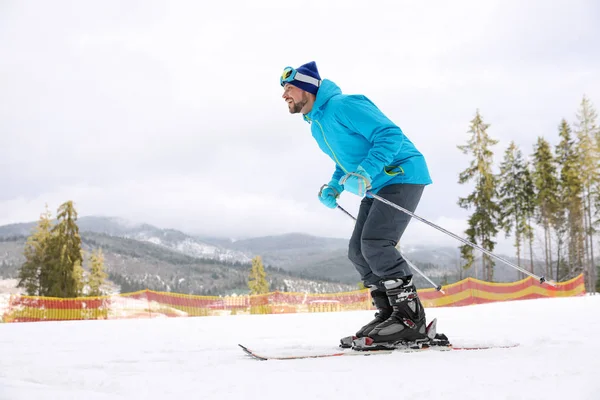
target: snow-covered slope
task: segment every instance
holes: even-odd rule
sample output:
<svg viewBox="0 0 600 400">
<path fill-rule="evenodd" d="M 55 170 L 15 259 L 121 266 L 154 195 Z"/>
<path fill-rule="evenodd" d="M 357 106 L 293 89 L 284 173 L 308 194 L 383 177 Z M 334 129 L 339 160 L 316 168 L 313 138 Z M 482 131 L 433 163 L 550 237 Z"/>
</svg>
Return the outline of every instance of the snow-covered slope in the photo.
<svg viewBox="0 0 600 400">
<path fill-rule="evenodd" d="M 122 237 L 148 242 L 174 250 L 193 257 L 213 259 L 221 261 L 247 263 L 251 261 L 251 257 L 242 252 L 222 248 L 204 243 L 199 240 L 176 231 L 165 230 L 160 232 L 152 231 L 143 231 L 125 235 Z"/>
<path fill-rule="evenodd" d="M 427 309 L 428 318 L 438 317 L 438 330 L 445 332 L 456 345 L 519 343 L 517 348 L 480 351 L 433 352 L 266 362 L 249 359 L 236 347 L 239 342 L 266 353 L 280 354 L 335 351 L 338 339 L 353 332 L 373 315 L 368 311 L 337 313 L 233 316 L 137 320 L 3 324 L 0 331 L 0 399 L 20 400 L 25 399 L 172 399 L 176 398 L 288 400 L 313 399 L 340 400 L 384 397 L 398 399 L 490 400 L 523 399 L 532 400 L 599 399 L 600 343 L 597 338 L 600 327 L 600 295 L 575 298 L 549 299 L 508 302 L 458 308 Z"/>
</svg>

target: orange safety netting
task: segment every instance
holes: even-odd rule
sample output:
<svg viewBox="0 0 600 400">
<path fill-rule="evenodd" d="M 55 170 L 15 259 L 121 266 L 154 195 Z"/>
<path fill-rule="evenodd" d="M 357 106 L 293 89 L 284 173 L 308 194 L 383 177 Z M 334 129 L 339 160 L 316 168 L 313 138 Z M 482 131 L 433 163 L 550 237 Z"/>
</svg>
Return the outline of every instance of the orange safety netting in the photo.
<svg viewBox="0 0 600 400">
<path fill-rule="evenodd" d="M 4 322 L 19 322 L 108 319 L 173 317 L 243 314 L 264 314 L 361 310 L 368 310 L 372 308 L 368 289 L 349 292 L 321 294 L 274 292 L 261 295 L 221 296 L 199 296 L 146 290 L 137 292 L 98 297 L 87 297 L 67 299 L 16 295 L 11 297 L 7 308 L 1 316 Z M 583 274 L 569 281 L 560 283 L 555 287 L 540 283 L 531 277 L 514 283 L 492 283 L 470 278 L 443 287 L 445 294 L 432 289 L 422 289 L 418 291 L 425 308 L 434 307 L 461 306 L 500 301 L 519 300 L 550 297 L 564 297 L 585 295 Z"/>
</svg>

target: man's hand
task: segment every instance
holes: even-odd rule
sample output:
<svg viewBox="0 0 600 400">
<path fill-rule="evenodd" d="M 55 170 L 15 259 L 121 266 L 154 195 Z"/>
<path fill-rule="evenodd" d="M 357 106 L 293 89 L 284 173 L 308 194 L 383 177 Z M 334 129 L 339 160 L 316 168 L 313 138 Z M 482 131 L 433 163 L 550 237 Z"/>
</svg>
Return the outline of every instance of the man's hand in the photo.
<svg viewBox="0 0 600 400">
<path fill-rule="evenodd" d="M 346 190 L 358 196 L 363 197 L 366 193 L 371 187 L 371 178 L 367 172 L 359 165 L 356 172 L 349 173 L 340 179 L 339 184 L 343 185 Z"/>
<path fill-rule="evenodd" d="M 320 202 L 329 208 L 337 208 L 337 199 L 341 193 L 344 189 L 342 185 L 335 181 L 332 181 L 327 184 L 322 186 L 318 194 Z"/>
</svg>

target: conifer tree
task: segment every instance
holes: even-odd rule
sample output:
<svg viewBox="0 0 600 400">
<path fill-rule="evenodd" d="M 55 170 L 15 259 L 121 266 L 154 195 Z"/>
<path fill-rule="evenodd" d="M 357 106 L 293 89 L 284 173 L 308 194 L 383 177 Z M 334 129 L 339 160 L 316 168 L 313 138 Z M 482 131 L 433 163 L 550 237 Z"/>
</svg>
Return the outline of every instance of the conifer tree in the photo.
<svg viewBox="0 0 600 400">
<path fill-rule="evenodd" d="M 493 240 L 498 231 L 497 224 L 499 217 L 499 208 L 496 202 L 497 192 L 497 180 L 492 171 L 493 157 L 491 146 L 497 144 L 497 140 L 492 139 L 486 132 L 490 125 L 484 123 L 478 109 L 475 116 L 471 123 L 469 131 L 471 135 L 466 145 L 457 146 L 465 154 L 471 155 L 472 159 L 468 168 L 459 174 L 459 184 L 465 184 L 469 182 L 474 182 L 474 191 L 465 198 L 459 198 L 458 204 L 461 208 L 474 210 L 468 221 L 469 228 L 465 231 L 469 241 L 479 245 L 492 252 L 496 244 Z M 485 279 L 492 282 L 494 262 L 490 256 L 483 254 L 482 259 L 482 269 Z M 461 254 L 466 263 L 463 268 L 470 268 L 474 262 L 473 248 L 464 244 L 461 248 Z"/>
<path fill-rule="evenodd" d="M 521 251 L 524 243 L 524 239 L 530 239 L 532 228 L 530 224 L 530 219 L 533 212 L 532 206 L 533 190 L 533 186 L 527 163 L 524 159 L 521 151 L 512 140 L 505 152 L 504 158 L 500 166 L 500 173 L 498 177 L 499 187 L 500 225 L 505 232 L 507 237 L 514 232 L 515 244 L 517 255 L 517 265 L 521 266 Z"/>
<path fill-rule="evenodd" d="M 543 137 L 538 137 L 537 143 L 534 147 L 533 160 L 533 181 L 535 188 L 535 204 L 536 208 L 535 219 L 538 224 L 541 225 L 544 231 L 544 254 L 547 277 L 553 277 L 553 272 L 552 267 L 553 263 L 552 258 L 552 230 L 557 228 L 557 217 L 559 205 L 558 190 L 558 184 L 556 164 L 551 146 Z"/>
<path fill-rule="evenodd" d="M 57 213 L 57 223 L 51 230 L 52 236 L 48 250 L 49 262 L 47 268 L 43 270 L 40 276 L 40 294 L 44 296 L 67 298 L 78 297 L 81 286 L 79 270 L 77 266 L 81 266 L 83 261 L 81 246 L 81 239 L 79 233 L 79 229 L 76 223 L 77 218 L 77 214 L 72 201 L 67 201 L 60 206 Z"/>
<path fill-rule="evenodd" d="M 85 286 L 84 271 L 81 261 L 76 261 L 73 266 L 73 278 L 75 282 L 75 296 L 82 296 Z M 82 260 L 83 258 L 83 251 L 82 253 Z"/>
<path fill-rule="evenodd" d="M 269 289 L 269 284 L 266 278 L 266 273 L 260 256 L 255 256 L 252 260 L 252 265 L 250 273 L 248 282 L 248 286 L 250 290 L 250 294 L 252 295 L 268 293 Z"/>
<path fill-rule="evenodd" d="M 583 187 L 583 197 L 585 260 L 585 279 L 587 291 L 593 291 L 594 287 L 596 271 L 595 264 L 594 251 L 595 217 L 596 209 L 595 201 L 600 191 L 600 152 L 595 139 L 600 135 L 600 130 L 596 124 L 597 117 L 597 113 L 588 99 L 584 95 L 577 116 L 576 128 L 577 144 L 577 151 L 581 165 L 580 175 Z"/>
<path fill-rule="evenodd" d="M 559 135 L 561 140 L 556 150 L 558 160 L 560 167 L 559 189 L 561 204 L 561 210 L 565 224 L 564 229 L 567 241 L 568 270 L 563 272 L 559 278 L 570 278 L 581 272 L 584 262 L 584 240 L 583 217 L 583 184 L 580 174 L 582 168 L 574 141 L 571 134 L 571 129 L 567 121 L 563 119 L 560 125 Z"/>
<path fill-rule="evenodd" d="M 104 294 L 101 289 L 102 285 L 104 284 L 107 277 L 104 267 L 104 256 L 101 249 L 97 249 L 97 250 L 91 253 L 90 260 L 91 265 L 88 280 L 89 296 L 101 296 Z"/>
<path fill-rule="evenodd" d="M 531 163 L 529 161 L 525 161 L 523 177 L 524 185 L 527 189 L 523 193 L 523 198 L 522 198 L 525 216 L 527 221 L 524 227 L 524 235 L 528 242 L 529 246 L 529 250 L 530 264 L 529 269 L 531 273 L 534 273 L 534 259 L 533 244 L 535 235 L 534 235 L 535 203 L 536 198 L 535 187 L 533 183 L 533 179 Z"/>
<path fill-rule="evenodd" d="M 48 259 L 47 250 L 51 235 L 51 214 L 46 205 L 46 211 L 41 215 L 37 226 L 34 232 L 27 240 L 24 251 L 25 261 L 19 271 L 19 281 L 17 287 L 24 288 L 27 294 L 31 296 L 35 296 L 40 294 L 40 275 L 42 270 L 48 266 Z"/>
</svg>

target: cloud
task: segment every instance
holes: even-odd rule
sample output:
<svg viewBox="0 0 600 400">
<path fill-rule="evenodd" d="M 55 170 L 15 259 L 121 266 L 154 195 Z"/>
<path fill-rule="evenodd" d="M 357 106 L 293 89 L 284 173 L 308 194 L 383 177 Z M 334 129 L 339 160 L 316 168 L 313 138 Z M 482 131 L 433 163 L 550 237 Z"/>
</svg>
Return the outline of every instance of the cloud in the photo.
<svg viewBox="0 0 600 400">
<path fill-rule="evenodd" d="M 328 181 L 335 165 L 315 145 L 307 124 L 298 116 L 289 116 L 277 80 L 282 67 L 316 60 L 322 75 L 335 81 L 346 93 L 364 93 L 400 126 L 426 157 L 435 183 L 426 189 L 418 212 L 461 233 L 468 215 L 455 204 L 470 188 L 457 183 L 458 174 L 469 162 L 455 146 L 467 141 L 469 123 L 478 107 L 489 126 L 489 134 L 501 142 L 495 147 L 497 164 L 510 140 L 515 140 L 528 155 L 539 135 L 555 142 L 560 118 L 572 119 L 584 93 L 600 107 L 600 56 L 594 47 L 600 34 L 595 1 L 558 1 L 548 8 L 544 1 L 443 2 L 385 1 L 368 5 L 358 1 L 304 2 L 300 14 L 296 4 L 263 0 L 252 2 L 156 2 L 51 2 L 30 7 L 20 1 L 1 5 L 0 18 L 0 224 L 36 219 L 47 201 L 54 208 L 67 199 L 75 200 L 82 215 L 98 214 L 122 216 L 167 227 L 239 237 L 296 231 L 347 238 L 353 226 L 343 214 L 323 208 L 315 197 L 320 186 Z M 412 226 L 410 241 L 447 240 L 428 227 Z M 341 200 L 348 209 L 357 212 L 358 198 L 345 194 Z"/>
</svg>

